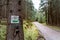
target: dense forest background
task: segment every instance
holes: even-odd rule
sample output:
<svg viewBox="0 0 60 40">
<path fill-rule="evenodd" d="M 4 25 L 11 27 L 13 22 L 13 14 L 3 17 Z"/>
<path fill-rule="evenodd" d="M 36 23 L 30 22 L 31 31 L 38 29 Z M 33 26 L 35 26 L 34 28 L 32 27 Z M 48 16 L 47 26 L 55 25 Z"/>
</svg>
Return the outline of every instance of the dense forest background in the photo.
<svg viewBox="0 0 60 40">
<path fill-rule="evenodd" d="M 37 21 L 41 23 L 46 23 L 52 25 L 60 26 L 60 10 L 59 12 L 60 8 L 60 5 L 59 4 L 60 0 L 41 0 L 40 2 L 40 6 L 38 10 L 36 9 L 35 8 L 33 3 L 32 0 L 24 0 L 23 4 L 25 8 L 24 9 L 24 13 L 22 17 L 24 18 L 22 19 L 26 19 L 32 21 Z M 7 19 L 8 15 L 7 10 L 7 0 L 0 0 L 0 19 L 5 19 L 3 18 Z"/>
<path fill-rule="evenodd" d="M 22 5 L 22 11 L 23 9 L 22 13 L 19 14 L 23 19 L 24 22 L 23 23 L 24 28 L 25 40 L 34 40 L 38 39 L 39 35 L 40 37 L 41 35 L 40 36 L 38 31 L 36 27 L 34 27 L 36 26 L 32 24 L 32 22 L 36 22 L 36 21 L 40 23 L 45 23 L 49 25 L 60 26 L 60 7 L 59 3 L 60 5 L 60 0 L 40 0 L 40 2 L 38 10 L 35 8 L 33 3 L 32 0 L 23 0 L 22 4 L 21 2 Z M 8 8 L 7 4 L 8 6 L 8 1 L 6 0 L 0 0 L 0 40 L 4 40 L 6 35 L 6 31 L 7 25 L 6 26 L 7 22 L 8 14 L 9 14 L 8 12 Z M 21 11 L 21 10 L 17 10 L 20 11 Z M 12 12 L 11 10 L 10 12 Z"/>
</svg>

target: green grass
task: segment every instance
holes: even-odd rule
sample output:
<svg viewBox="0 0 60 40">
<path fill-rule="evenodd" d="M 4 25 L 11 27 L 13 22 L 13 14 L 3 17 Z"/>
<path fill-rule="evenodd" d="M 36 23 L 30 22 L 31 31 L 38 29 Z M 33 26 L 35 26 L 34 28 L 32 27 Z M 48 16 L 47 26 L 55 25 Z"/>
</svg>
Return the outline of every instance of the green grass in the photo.
<svg viewBox="0 0 60 40">
<path fill-rule="evenodd" d="M 0 40 L 5 40 L 6 32 L 6 25 L 0 25 Z"/>
<path fill-rule="evenodd" d="M 60 31 L 60 27 L 56 26 L 46 25 L 48 24 L 44 23 L 42 24 L 48 27 L 57 31 Z"/>
<path fill-rule="evenodd" d="M 48 27 L 53 29 L 57 31 L 60 31 L 60 27 L 56 26 L 49 26 L 48 24 Z"/>
<path fill-rule="evenodd" d="M 34 25 L 31 24 L 33 23 L 26 21 L 24 21 L 24 26 L 23 24 L 24 32 L 24 39 L 27 40 L 36 40 L 38 36 L 38 31 Z M 0 25 L 0 40 L 5 40 L 6 34 L 6 28 L 5 21 L 2 21 Z"/>
<path fill-rule="evenodd" d="M 36 25 L 34 25 L 31 23 L 25 21 L 23 27 L 24 25 L 24 35 L 25 33 L 24 37 L 25 35 L 25 40 L 36 40 L 38 36 L 38 31 L 35 26 Z"/>
<path fill-rule="evenodd" d="M 40 37 L 41 36 L 42 37 L 44 37 L 40 35 L 39 32 L 35 26 L 35 24 L 34 26 L 31 22 L 27 21 L 24 21 L 23 23 L 24 35 L 24 40 L 37 40 L 39 36 Z M 0 40 L 5 40 L 6 36 L 6 28 L 5 21 L 2 21 L 2 25 L 0 22 Z"/>
</svg>

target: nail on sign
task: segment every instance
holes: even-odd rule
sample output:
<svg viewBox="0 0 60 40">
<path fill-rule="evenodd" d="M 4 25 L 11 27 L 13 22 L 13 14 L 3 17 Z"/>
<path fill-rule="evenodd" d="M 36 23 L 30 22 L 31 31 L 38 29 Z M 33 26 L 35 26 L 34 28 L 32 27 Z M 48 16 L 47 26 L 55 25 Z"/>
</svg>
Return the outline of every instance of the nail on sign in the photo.
<svg viewBox="0 0 60 40">
<path fill-rule="evenodd" d="M 19 16 L 13 15 L 11 17 L 11 23 L 19 23 Z"/>
</svg>

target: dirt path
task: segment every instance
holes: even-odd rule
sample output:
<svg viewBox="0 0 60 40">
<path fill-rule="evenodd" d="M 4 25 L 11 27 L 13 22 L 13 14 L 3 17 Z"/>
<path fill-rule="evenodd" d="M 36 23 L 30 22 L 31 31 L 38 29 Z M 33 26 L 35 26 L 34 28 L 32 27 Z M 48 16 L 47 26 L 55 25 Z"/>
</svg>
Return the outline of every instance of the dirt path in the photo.
<svg viewBox="0 0 60 40">
<path fill-rule="evenodd" d="M 37 22 L 33 22 L 34 25 L 35 23 L 35 26 L 39 29 L 37 30 L 41 31 L 44 36 L 46 40 L 60 40 L 60 32 L 59 32 L 47 27 L 48 26 L 45 26 Z"/>
</svg>

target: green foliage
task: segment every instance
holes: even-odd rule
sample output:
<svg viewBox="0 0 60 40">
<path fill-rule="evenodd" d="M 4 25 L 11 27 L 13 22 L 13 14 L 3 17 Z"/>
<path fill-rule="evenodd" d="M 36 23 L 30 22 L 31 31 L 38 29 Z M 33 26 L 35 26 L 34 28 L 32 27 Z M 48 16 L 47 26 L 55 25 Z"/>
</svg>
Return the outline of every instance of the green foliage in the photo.
<svg viewBox="0 0 60 40">
<path fill-rule="evenodd" d="M 45 16 L 41 15 L 39 19 L 40 24 L 41 23 L 44 23 L 45 21 Z"/>
<path fill-rule="evenodd" d="M 41 0 L 40 6 L 38 11 L 37 12 L 35 16 L 36 16 L 36 20 L 41 23 L 45 23 L 46 21 L 46 12 L 47 8 L 46 10 L 47 1 L 45 0 Z M 44 3 L 44 1 L 45 1 L 45 2 Z"/>
<path fill-rule="evenodd" d="M 5 40 L 6 32 L 6 25 L 0 25 L 0 40 Z"/>
<path fill-rule="evenodd" d="M 40 12 L 36 14 L 36 19 L 38 20 L 38 22 L 43 23 L 46 22 L 46 17 L 44 12 Z M 38 19 L 37 18 L 38 18 Z"/>
<path fill-rule="evenodd" d="M 25 35 L 25 40 L 36 40 L 38 36 L 38 31 L 34 25 L 30 22 L 26 22 L 25 20 L 23 27 L 24 25 L 24 35 L 25 33 L 24 37 Z"/>
<path fill-rule="evenodd" d="M 37 14 L 36 12 L 36 19 L 38 19 L 38 22 L 42 23 L 46 22 L 47 17 L 46 13 L 47 15 L 47 8 L 48 4 L 47 0 L 41 0 L 40 6 L 38 12 Z"/>
<path fill-rule="evenodd" d="M 27 8 L 26 6 L 27 11 L 26 12 L 27 16 L 27 20 L 34 21 L 35 19 L 36 9 L 34 8 L 32 0 L 27 0 L 27 6 L 26 4 Z"/>
<path fill-rule="evenodd" d="M 24 21 L 24 26 L 23 24 L 24 32 L 24 39 L 27 40 L 36 40 L 38 36 L 38 31 L 34 25 L 30 22 L 27 20 L 28 21 Z M 6 36 L 6 25 L 0 25 L 0 40 L 5 40 Z"/>
</svg>

